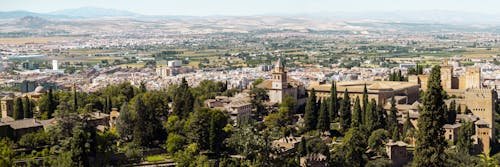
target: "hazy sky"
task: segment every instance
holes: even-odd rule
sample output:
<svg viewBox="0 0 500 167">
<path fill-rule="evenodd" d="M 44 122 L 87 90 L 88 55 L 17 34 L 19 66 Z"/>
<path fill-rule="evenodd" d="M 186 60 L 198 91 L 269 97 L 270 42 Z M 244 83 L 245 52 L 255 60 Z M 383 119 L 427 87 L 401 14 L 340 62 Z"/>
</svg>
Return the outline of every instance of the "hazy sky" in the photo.
<svg viewBox="0 0 500 167">
<path fill-rule="evenodd" d="M 276 14 L 294 14 L 317 13 L 352 12 L 395 11 L 445 10 L 454 11 L 490 13 L 500 14 L 500 0 L 0 0 L 0 11 L 23 10 L 38 12 L 49 12 L 63 9 L 84 7 L 87 6 L 125 10 L 148 15 L 193 15 L 197 16 L 210 15 L 253 15 Z"/>
</svg>

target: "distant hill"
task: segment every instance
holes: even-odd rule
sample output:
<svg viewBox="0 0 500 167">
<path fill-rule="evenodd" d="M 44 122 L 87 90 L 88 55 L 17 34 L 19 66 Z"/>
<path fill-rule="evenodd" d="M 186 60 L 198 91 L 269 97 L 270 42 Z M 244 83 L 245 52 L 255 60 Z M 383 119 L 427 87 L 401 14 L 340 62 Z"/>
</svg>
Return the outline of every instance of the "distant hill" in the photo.
<svg viewBox="0 0 500 167">
<path fill-rule="evenodd" d="M 38 13 L 26 11 L 8 11 L 6 12 L 0 12 L 0 19 L 17 19 L 27 17 L 29 16 L 47 18 L 66 18 L 66 16 L 60 16 L 48 14 Z"/>
<path fill-rule="evenodd" d="M 17 23 L 18 25 L 22 25 L 26 27 L 35 28 L 40 28 L 49 24 L 51 24 L 51 22 L 45 19 L 35 16 L 28 16 L 21 18 Z"/>
<path fill-rule="evenodd" d="M 140 16 L 140 14 L 134 13 L 129 11 L 110 9 L 99 8 L 89 7 L 83 7 L 81 8 L 72 9 L 68 9 L 47 13 L 39 13 L 27 11 L 0 11 L 0 19 L 18 19 L 31 16 L 32 17 L 37 17 L 47 19 L 59 19 L 82 18 L 89 18 L 112 17 L 131 17 Z"/>
<path fill-rule="evenodd" d="M 80 7 L 82 8 L 69 9 L 61 10 L 49 13 L 50 14 L 55 15 L 59 15 L 73 17 L 89 18 L 104 17 L 124 17 L 139 16 L 139 14 L 128 11 L 122 10 L 109 9 L 90 7 Z"/>
</svg>

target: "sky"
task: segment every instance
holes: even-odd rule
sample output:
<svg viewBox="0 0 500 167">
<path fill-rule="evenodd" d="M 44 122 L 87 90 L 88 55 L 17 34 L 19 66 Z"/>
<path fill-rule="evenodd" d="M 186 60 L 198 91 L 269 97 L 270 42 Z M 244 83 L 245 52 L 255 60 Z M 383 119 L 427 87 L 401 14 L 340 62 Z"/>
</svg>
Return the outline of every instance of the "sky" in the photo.
<svg viewBox="0 0 500 167">
<path fill-rule="evenodd" d="M 499 14 L 500 0 L 0 0 L 0 11 L 24 10 L 28 11 L 44 13 L 65 9 L 84 7 L 94 7 L 124 10 L 147 15 L 180 15 L 199 16 L 222 15 L 232 15 L 236 16 L 249 15 L 284 14 L 313 14 L 324 13 L 347 12 L 359 13 L 360 12 L 382 12 L 405 11 L 425 11 L 429 10 L 452 11 L 469 12 L 491 14 Z"/>
</svg>

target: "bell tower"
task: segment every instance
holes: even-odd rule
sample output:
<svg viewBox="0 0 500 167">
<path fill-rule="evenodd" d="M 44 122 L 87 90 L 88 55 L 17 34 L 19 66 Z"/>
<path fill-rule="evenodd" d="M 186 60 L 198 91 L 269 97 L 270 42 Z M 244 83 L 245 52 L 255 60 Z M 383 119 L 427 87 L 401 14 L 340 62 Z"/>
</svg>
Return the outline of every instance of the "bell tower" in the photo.
<svg viewBox="0 0 500 167">
<path fill-rule="evenodd" d="M 273 80 L 272 84 L 272 88 L 275 89 L 284 89 L 288 88 L 287 79 L 287 73 L 285 70 L 285 68 L 282 63 L 280 59 L 279 58 L 275 65 L 272 75 L 272 80 Z"/>
</svg>

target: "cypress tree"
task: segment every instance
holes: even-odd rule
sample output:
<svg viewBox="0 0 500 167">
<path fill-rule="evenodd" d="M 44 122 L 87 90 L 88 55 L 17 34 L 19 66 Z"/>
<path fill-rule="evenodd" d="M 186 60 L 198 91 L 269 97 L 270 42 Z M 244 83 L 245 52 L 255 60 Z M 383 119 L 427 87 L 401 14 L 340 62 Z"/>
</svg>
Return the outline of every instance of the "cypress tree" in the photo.
<svg viewBox="0 0 500 167">
<path fill-rule="evenodd" d="M 398 70 L 397 77 L 396 76 L 396 81 L 403 81 L 403 78 L 401 70 Z"/>
<path fill-rule="evenodd" d="M 23 119 L 24 113 L 23 104 L 22 99 L 17 97 L 16 99 L 15 97 L 14 104 L 14 108 L 13 119 L 17 120 L 22 119 Z"/>
<path fill-rule="evenodd" d="M 407 113 L 406 116 L 405 123 L 404 121 L 403 128 L 403 138 L 408 137 L 407 135 L 409 130 L 414 128 L 412 124 L 411 123 L 409 113 Z"/>
<path fill-rule="evenodd" d="M 415 166 L 444 166 L 446 162 L 445 149 L 447 144 L 443 136 L 444 132 L 442 128 L 446 121 L 445 115 L 446 109 L 444 101 L 443 102 L 444 97 L 442 93 L 443 89 L 441 85 L 440 67 L 435 65 L 431 72 L 431 74 L 428 83 L 427 91 L 424 96 L 423 101 L 423 107 L 420 113 L 418 123 L 418 131 L 415 152 L 415 158 L 413 164 Z"/>
<path fill-rule="evenodd" d="M 57 106 L 56 102 L 53 95 L 53 91 L 51 87 L 49 88 L 48 97 L 48 102 L 49 110 L 47 111 L 48 113 L 48 118 L 52 118 L 53 117 L 53 113 L 54 113 Z"/>
<path fill-rule="evenodd" d="M 85 133 L 82 129 L 78 129 L 76 126 L 73 131 L 74 131 L 73 136 L 71 139 L 71 148 L 70 152 L 72 164 L 71 166 L 78 167 L 85 167 L 90 166 L 89 164 L 88 157 L 86 151 L 86 140 Z"/>
<path fill-rule="evenodd" d="M 208 138 L 209 149 L 215 152 L 219 152 L 218 151 L 216 147 L 216 143 L 215 145 L 217 139 L 216 134 L 217 136 L 216 131 L 215 119 L 212 116 L 210 119 L 209 126 L 209 140 Z"/>
<path fill-rule="evenodd" d="M 304 122 L 305 128 L 307 131 L 314 130 L 316 127 L 317 116 L 316 109 L 317 104 L 316 103 L 316 96 L 314 88 L 313 88 L 307 100 L 305 108 L 304 118 Z"/>
<path fill-rule="evenodd" d="M 366 84 L 365 82 L 364 87 L 362 98 L 362 123 L 366 125 L 367 120 L 366 116 L 367 118 L 367 112 L 368 114 L 367 110 L 368 112 L 367 108 L 369 104 L 367 103 L 369 103 Z"/>
<path fill-rule="evenodd" d="M 326 102 L 322 102 L 320 107 L 318 119 L 317 129 L 322 131 L 329 131 L 330 129 L 330 119 L 328 109 L 328 104 Z"/>
<path fill-rule="evenodd" d="M 370 135 L 372 131 L 373 129 L 374 131 L 375 120 L 376 122 L 374 115 L 375 107 L 377 106 L 373 106 L 371 102 L 367 103 L 366 108 L 365 119 L 364 124 L 366 129 L 365 130 L 369 133 L 366 135 Z"/>
<path fill-rule="evenodd" d="M 387 129 L 387 123 L 386 119 L 388 116 L 387 117 L 387 112 L 385 110 L 382 105 L 382 103 L 378 103 L 376 110 L 377 117 L 377 121 L 379 124 L 377 128 L 378 129 Z"/>
<path fill-rule="evenodd" d="M 447 109 L 448 113 L 447 115 L 448 123 L 450 124 L 454 124 L 456 121 L 457 112 L 456 108 L 456 104 L 455 100 L 454 100 L 450 102 L 450 105 L 448 111 Z"/>
<path fill-rule="evenodd" d="M 351 127 L 359 127 L 361 123 L 361 116 L 362 112 L 361 109 L 362 111 L 360 104 L 360 100 L 358 96 L 357 95 L 355 102 L 353 111 L 352 116 Z"/>
<path fill-rule="evenodd" d="M 351 123 L 351 112 L 350 99 L 349 97 L 347 87 L 344 92 L 344 94 L 340 107 L 340 112 L 341 116 L 340 117 L 340 121 L 341 131 L 345 132 L 348 130 Z"/>
<path fill-rule="evenodd" d="M 392 133 L 393 131 L 392 136 L 393 137 L 391 137 L 393 141 L 399 141 L 400 139 L 400 135 L 399 131 L 397 127 L 393 127 L 395 128 L 392 128 Z"/>
<path fill-rule="evenodd" d="M 471 150 L 473 149 L 473 139 L 471 138 L 474 133 L 474 127 L 473 123 L 469 122 L 465 122 L 459 129 L 457 140 L 456 147 L 458 153 L 463 153 L 467 155 L 469 155 Z"/>
<path fill-rule="evenodd" d="M 77 101 L 77 97 L 76 86 L 74 83 L 73 88 L 73 112 L 75 112 L 76 114 L 78 106 Z"/>
<path fill-rule="evenodd" d="M 307 143 L 306 139 L 302 136 L 301 138 L 301 142 L 299 143 L 298 150 L 300 156 L 304 156 L 307 155 L 308 152 L 307 147 Z"/>
<path fill-rule="evenodd" d="M 133 119 L 131 114 L 129 110 L 128 102 L 124 102 L 126 103 L 123 103 L 120 109 L 120 114 L 116 121 L 116 129 L 122 140 L 123 139 L 124 141 L 128 141 L 132 138 L 133 130 Z"/>
<path fill-rule="evenodd" d="M 173 113 L 178 116 L 182 118 L 186 118 L 189 114 L 189 113 L 193 111 L 194 103 L 194 98 L 192 95 L 190 89 L 189 91 L 189 86 L 185 78 L 182 78 L 181 84 L 176 88 L 175 94 L 173 98 Z"/>
<path fill-rule="evenodd" d="M 388 126 L 391 130 L 398 126 L 397 117 L 397 111 L 396 104 L 394 96 L 393 95 L 390 102 L 391 106 L 387 121 Z"/>
<path fill-rule="evenodd" d="M 23 117 L 26 118 L 32 118 L 33 116 L 32 107 L 30 99 L 26 96 L 25 95 L 23 102 Z"/>
<path fill-rule="evenodd" d="M 108 108 L 108 104 L 109 104 L 108 100 L 109 100 L 107 96 L 106 96 L 104 100 L 106 101 L 104 101 L 103 112 L 105 113 L 109 113 Z"/>
<path fill-rule="evenodd" d="M 135 115 L 135 125 L 133 135 L 133 142 L 141 146 L 147 146 L 152 138 L 153 135 L 153 131 L 154 127 L 151 127 L 148 120 L 151 118 L 150 115 L 151 113 L 147 112 L 146 107 L 143 100 L 142 95 L 139 95 L 135 100 L 134 109 L 136 114 Z"/>
<path fill-rule="evenodd" d="M 112 105 L 112 101 L 111 97 L 108 96 L 108 101 L 107 108 L 108 106 L 107 110 L 108 112 L 106 113 L 110 113 L 113 106 Z"/>
<path fill-rule="evenodd" d="M 329 105 L 330 118 L 330 122 L 336 121 L 335 120 L 338 114 L 338 105 L 337 90 L 335 81 L 333 81 L 332 84 L 330 92 Z"/>
</svg>

